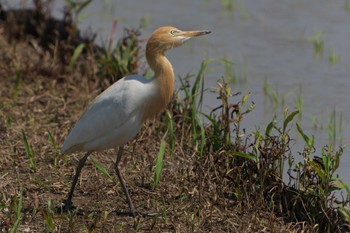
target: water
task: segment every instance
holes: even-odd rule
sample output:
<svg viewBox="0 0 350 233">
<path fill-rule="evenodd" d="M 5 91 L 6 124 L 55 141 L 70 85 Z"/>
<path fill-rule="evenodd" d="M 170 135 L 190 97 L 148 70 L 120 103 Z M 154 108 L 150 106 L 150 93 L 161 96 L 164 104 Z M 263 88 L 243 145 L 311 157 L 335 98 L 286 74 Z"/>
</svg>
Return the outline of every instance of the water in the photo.
<svg viewBox="0 0 350 233">
<path fill-rule="evenodd" d="M 93 1 L 82 13 L 85 17 L 80 24 L 81 29 L 90 28 L 99 34 L 98 43 L 105 43 L 112 28 L 113 20 L 118 20 L 117 37 L 121 36 L 123 27 L 137 27 L 143 18 L 148 25 L 143 30 L 143 35 L 146 39 L 158 26 L 172 25 L 184 30 L 199 29 L 211 30 L 212 34 L 191 41 L 185 46 L 168 52 L 168 56 L 173 64 L 176 75 L 184 76 L 188 73 L 194 73 L 198 70 L 203 59 L 216 58 L 225 58 L 233 62 L 236 70 L 243 70 L 245 65 L 248 72 L 247 78 L 239 85 L 234 86 L 234 90 L 252 94 L 251 98 L 256 104 L 256 109 L 246 117 L 244 124 L 248 130 L 259 129 L 263 130 L 274 114 L 283 117 L 283 107 L 278 107 L 275 111 L 271 101 L 265 96 L 263 88 L 265 80 L 279 95 L 279 99 L 286 98 L 285 105 L 292 111 L 295 107 L 299 95 L 303 101 L 303 110 L 302 126 L 306 133 L 315 135 L 316 151 L 320 153 L 322 146 L 328 143 L 328 135 L 327 122 L 335 108 L 338 116 L 342 115 L 342 126 L 338 136 L 342 135 L 342 145 L 350 142 L 350 95 L 349 91 L 350 81 L 350 26 L 350 13 L 347 8 L 348 0 L 320 0 L 316 3 L 308 0 L 236 0 L 234 11 L 226 10 L 219 0 L 205 0 L 179 1 L 165 0 L 121 1 L 106 0 L 104 1 Z M 214 86 L 223 74 L 223 67 L 218 63 L 212 63 L 205 78 L 208 87 Z M 350 165 L 349 149 L 345 149 L 339 172 L 344 181 L 350 184 L 350 175 L 347 171 Z M 318 32 L 322 33 L 324 42 L 323 57 L 315 55 L 313 44 L 308 40 Z M 213 94 L 207 93 L 205 100 L 205 112 L 218 105 Z M 56 0 L 53 13 L 60 18 L 64 1 Z M 330 62 L 331 49 L 341 58 L 335 65 Z M 316 131 L 310 116 L 316 117 L 319 126 Z M 296 148 L 302 148 L 302 139 L 296 136 L 298 141 Z"/>
</svg>

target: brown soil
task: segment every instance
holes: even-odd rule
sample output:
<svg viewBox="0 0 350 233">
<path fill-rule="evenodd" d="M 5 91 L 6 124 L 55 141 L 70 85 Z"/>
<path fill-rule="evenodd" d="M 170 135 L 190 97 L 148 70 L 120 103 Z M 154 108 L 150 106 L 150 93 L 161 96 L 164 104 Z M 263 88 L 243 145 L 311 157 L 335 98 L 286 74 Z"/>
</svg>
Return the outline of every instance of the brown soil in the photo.
<svg viewBox="0 0 350 233">
<path fill-rule="evenodd" d="M 288 224 L 270 212 L 260 209 L 259 205 L 254 205 L 254 200 L 244 205 L 236 200 L 222 195 L 214 182 L 203 188 L 195 168 L 199 160 L 185 141 L 177 140 L 175 154 L 172 160 L 167 153 L 161 180 L 156 190 L 151 189 L 153 177 L 152 170 L 163 133 L 157 119 L 146 124 L 136 139 L 128 144 L 121 165 L 124 176 L 136 208 L 140 211 L 156 213 L 156 216 L 135 218 L 119 215 L 118 212 L 128 210 L 127 203 L 119 183 L 106 177 L 88 160 L 83 170 L 74 195 L 73 202 L 77 209 L 73 213 L 67 214 L 54 213 L 52 206 L 58 206 L 66 198 L 77 162 L 83 154 L 61 155 L 59 149 L 66 135 L 90 101 L 101 92 L 101 79 L 95 70 L 94 57 L 86 53 L 76 68 L 67 68 L 66 61 L 62 55 L 57 56 L 54 42 L 43 45 L 35 35 L 16 34 L 16 39 L 9 34 L 8 25 L 2 23 L 0 30 L 0 192 L 0 232 L 7 232 L 14 225 L 16 218 L 16 203 L 22 190 L 23 202 L 21 219 L 18 228 L 20 232 L 41 232 L 50 231 L 50 218 L 53 222 L 54 232 L 237 232 L 297 232 L 295 224 Z M 106 167 L 110 174 L 114 174 L 113 165 L 116 153 L 112 150 L 99 153 L 93 153 L 90 159 L 95 158 Z M 23 131 L 34 153 L 35 169 L 31 169 L 24 145 Z M 50 133 L 56 141 L 57 149 L 49 139 Z M 58 43 L 72 43 L 66 41 Z M 84 67 L 91 67 L 87 71 Z"/>
</svg>

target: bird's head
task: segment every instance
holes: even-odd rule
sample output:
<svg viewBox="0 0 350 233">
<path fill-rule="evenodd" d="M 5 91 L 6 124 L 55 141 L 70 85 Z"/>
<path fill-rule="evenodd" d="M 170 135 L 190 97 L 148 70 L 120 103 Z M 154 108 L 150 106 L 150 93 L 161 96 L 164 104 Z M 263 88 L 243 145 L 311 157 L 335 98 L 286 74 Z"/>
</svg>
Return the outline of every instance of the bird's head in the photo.
<svg viewBox="0 0 350 233">
<path fill-rule="evenodd" d="M 177 47 L 181 45 L 186 41 L 194 37 L 205 35 L 210 33 L 210 31 L 206 30 L 187 31 L 183 31 L 171 26 L 166 26 L 158 28 L 154 31 L 148 41 L 147 46 L 147 50 L 152 50 L 153 53 L 156 52 L 164 53 L 165 51 L 175 47 Z"/>
</svg>

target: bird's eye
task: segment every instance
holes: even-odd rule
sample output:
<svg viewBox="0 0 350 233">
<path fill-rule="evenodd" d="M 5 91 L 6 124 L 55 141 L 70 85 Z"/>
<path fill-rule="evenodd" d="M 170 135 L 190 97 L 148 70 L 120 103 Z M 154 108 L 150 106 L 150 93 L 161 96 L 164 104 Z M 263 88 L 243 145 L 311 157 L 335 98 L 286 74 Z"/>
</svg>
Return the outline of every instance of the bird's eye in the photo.
<svg viewBox="0 0 350 233">
<path fill-rule="evenodd" d="M 174 36 L 175 35 L 180 32 L 176 30 L 172 30 L 171 29 L 170 34 Z"/>
</svg>

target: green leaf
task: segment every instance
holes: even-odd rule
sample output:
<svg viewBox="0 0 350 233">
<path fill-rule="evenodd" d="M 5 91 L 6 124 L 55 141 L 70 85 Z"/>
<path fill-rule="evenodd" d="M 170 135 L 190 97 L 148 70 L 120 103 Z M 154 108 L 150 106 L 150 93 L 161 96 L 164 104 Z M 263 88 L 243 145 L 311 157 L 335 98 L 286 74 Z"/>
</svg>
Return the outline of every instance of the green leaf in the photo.
<svg viewBox="0 0 350 233">
<path fill-rule="evenodd" d="M 250 96 L 250 93 L 245 94 L 242 98 L 242 107 L 244 105 Z"/>
<path fill-rule="evenodd" d="M 162 139 L 159 150 L 156 161 L 156 163 L 154 175 L 153 187 L 155 190 L 160 180 L 160 178 L 164 163 L 164 158 L 166 143 L 165 138 L 167 134 L 167 131 Z"/>
<path fill-rule="evenodd" d="M 331 168 L 332 170 L 331 163 L 331 157 L 332 155 L 327 153 L 323 148 L 322 150 L 322 162 L 324 166 L 324 168 L 326 172 L 327 173 L 331 173 Z"/>
<path fill-rule="evenodd" d="M 241 157 L 252 160 L 252 161 L 257 162 L 258 159 L 257 158 L 255 155 L 249 153 L 233 152 L 232 151 L 231 155 Z"/>
<path fill-rule="evenodd" d="M 270 122 L 266 128 L 265 132 L 265 136 L 266 138 L 270 137 L 271 132 L 273 128 L 274 128 L 276 123 L 275 122 L 275 116 L 271 122 Z"/>
<path fill-rule="evenodd" d="M 30 171 L 33 172 L 37 171 L 36 170 L 36 165 L 34 159 L 34 152 L 30 145 L 29 145 L 26 134 L 24 130 L 22 130 L 22 136 L 24 144 L 26 154 L 28 158 Z"/>
<path fill-rule="evenodd" d="M 77 59 L 82 52 L 85 46 L 85 45 L 86 44 L 82 43 L 80 44 L 76 47 L 72 56 L 69 63 L 69 67 L 72 68 L 74 65 Z"/>
<path fill-rule="evenodd" d="M 23 129 L 22 131 L 22 136 L 24 143 L 26 155 L 29 157 L 31 156 L 30 149 L 30 147 L 25 133 Z"/>
<path fill-rule="evenodd" d="M 78 6 L 76 10 L 76 14 L 79 14 L 86 6 L 87 8 L 87 4 L 88 5 L 93 1 L 91 0 L 86 0 L 85 2 L 81 2 L 79 6 Z"/>
<path fill-rule="evenodd" d="M 300 134 L 303 138 L 308 147 L 311 148 L 314 146 L 314 136 L 312 135 L 310 139 L 305 133 L 304 133 L 302 129 L 298 123 L 296 123 L 297 129 Z"/>
<path fill-rule="evenodd" d="M 345 183 L 342 179 L 335 177 L 336 178 L 332 178 L 332 182 L 333 181 L 337 182 L 336 186 L 341 189 L 345 189 L 347 193 L 348 197 L 350 194 L 350 188 L 347 183 Z"/>
<path fill-rule="evenodd" d="M 200 144 L 199 142 L 200 150 L 200 158 L 202 158 L 203 157 L 205 144 L 206 144 L 205 131 L 203 123 L 203 122 L 198 116 L 198 121 L 200 128 Z"/>
<path fill-rule="evenodd" d="M 298 113 L 299 115 L 299 110 L 298 110 L 296 111 L 295 111 L 288 115 L 284 121 L 283 126 L 283 131 L 284 133 L 288 125 L 294 118 Z"/>
<path fill-rule="evenodd" d="M 321 178 L 323 182 L 326 181 L 326 174 L 324 170 L 320 168 L 320 167 L 317 163 L 313 161 L 309 161 L 309 162 L 312 167 L 317 173 L 320 178 L 321 176 Z"/>
<path fill-rule="evenodd" d="M 48 138 L 52 145 L 55 151 L 56 149 L 57 151 L 57 147 L 56 142 L 50 131 L 48 131 Z"/>
<path fill-rule="evenodd" d="M 93 158 L 91 158 L 92 163 L 93 163 L 98 170 L 103 174 L 110 179 L 114 180 L 113 179 L 113 177 L 109 174 L 107 170 L 103 165 Z"/>
<path fill-rule="evenodd" d="M 17 205 L 16 216 L 16 220 L 12 228 L 11 229 L 10 233 L 14 233 L 17 232 L 18 227 L 21 219 L 22 203 L 23 196 L 22 191 L 21 191 Z"/>
<path fill-rule="evenodd" d="M 169 139 L 170 152 L 170 156 L 172 159 L 174 155 L 175 145 L 175 141 L 174 124 L 174 120 L 171 113 L 168 111 L 166 111 L 166 113 L 168 117 L 168 123 Z"/>
</svg>

